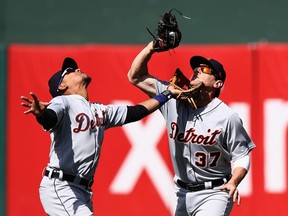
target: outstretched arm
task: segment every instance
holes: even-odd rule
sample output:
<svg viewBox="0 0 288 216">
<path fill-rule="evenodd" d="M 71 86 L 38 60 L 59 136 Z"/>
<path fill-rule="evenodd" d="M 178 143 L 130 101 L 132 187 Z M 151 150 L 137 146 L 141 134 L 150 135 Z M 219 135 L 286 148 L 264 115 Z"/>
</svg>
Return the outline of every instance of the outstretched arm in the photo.
<svg viewBox="0 0 288 216">
<path fill-rule="evenodd" d="M 124 124 L 140 120 L 141 119 L 153 112 L 159 108 L 169 100 L 174 97 L 179 96 L 177 95 L 181 92 L 179 90 L 174 88 L 173 86 L 169 86 L 168 89 L 170 90 L 166 90 L 158 95 L 155 96 L 134 106 L 128 106 L 127 116 Z"/>
<path fill-rule="evenodd" d="M 136 56 L 131 65 L 131 67 L 127 75 L 130 82 L 131 83 L 147 94 L 151 97 L 155 96 L 156 92 L 155 83 L 154 77 L 149 74 L 148 67 L 148 63 L 152 56 L 155 51 L 153 49 L 153 42 L 151 42 Z"/>
<path fill-rule="evenodd" d="M 52 110 L 51 109 L 47 109 L 47 106 L 50 104 L 47 102 L 41 102 L 36 95 L 32 92 L 30 92 L 30 94 L 32 97 L 32 99 L 27 98 L 29 97 L 21 96 L 21 99 L 26 102 L 22 102 L 21 105 L 28 108 L 28 110 L 24 111 L 24 114 L 31 114 L 35 115 L 38 122 L 38 123 L 42 125 L 45 130 L 48 130 L 55 126 L 57 122 L 57 117 L 56 113 Z"/>
<path fill-rule="evenodd" d="M 47 102 L 41 102 L 36 95 L 32 92 L 30 92 L 30 96 L 31 95 L 33 99 L 29 99 L 28 97 L 22 96 L 21 97 L 22 100 L 26 102 L 22 102 L 21 105 L 28 108 L 28 110 L 24 111 L 24 114 L 30 114 L 30 113 L 36 116 L 37 117 L 41 116 L 45 111 L 48 108 L 46 107 L 50 104 Z"/>
</svg>

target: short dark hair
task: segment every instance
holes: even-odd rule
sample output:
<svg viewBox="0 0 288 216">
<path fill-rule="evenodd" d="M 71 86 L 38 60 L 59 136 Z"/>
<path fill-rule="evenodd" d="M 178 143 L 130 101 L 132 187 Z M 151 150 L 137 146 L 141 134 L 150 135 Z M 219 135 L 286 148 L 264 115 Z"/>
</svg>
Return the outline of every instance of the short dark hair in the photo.
<svg viewBox="0 0 288 216">
<path fill-rule="evenodd" d="M 219 96 L 221 92 L 221 88 L 220 88 L 216 89 L 216 90 L 214 94 L 214 97 L 219 97 Z"/>
</svg>

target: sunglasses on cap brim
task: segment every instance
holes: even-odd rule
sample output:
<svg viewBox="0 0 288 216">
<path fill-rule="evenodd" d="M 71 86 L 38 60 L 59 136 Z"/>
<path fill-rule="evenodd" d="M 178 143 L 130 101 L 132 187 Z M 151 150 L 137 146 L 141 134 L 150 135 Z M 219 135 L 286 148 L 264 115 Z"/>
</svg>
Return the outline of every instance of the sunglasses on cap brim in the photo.
<svg viewBox="0 0 288 216">
<path fill-rule="evenodd" d="M 197 67 L 194 69 L 194 72 L 197 72 L 200 67 L 201 72 L 207 74 L 215 76 L 216 79 L 219 79 L 219 75 L 218 77 L 217 73 L 214 73 L 213 69 L 205 65 L 201 65 Z"/>
<path fill-rule="evenodd" d="M 69 74 L 70 73 L 75 72 L 75 69 L 71 68 L 73 67 L 69 67 L 65 69 L 62 74 L 61 77 L 60 82 L 59 80 L 57 91 L 59 91 L 59 87 L 63 80 L 65 75 Z"/>
<path fill-rule="evenodd" d="M 199 66 L 194 69 L 194 72 L 197 72 L 199 69 L 200 67 L 201 72 L 206 74 L 213 75 L 214 75 L 213 72 L 213 71 L 210 67 L 202 65 Z"/>
</svg>

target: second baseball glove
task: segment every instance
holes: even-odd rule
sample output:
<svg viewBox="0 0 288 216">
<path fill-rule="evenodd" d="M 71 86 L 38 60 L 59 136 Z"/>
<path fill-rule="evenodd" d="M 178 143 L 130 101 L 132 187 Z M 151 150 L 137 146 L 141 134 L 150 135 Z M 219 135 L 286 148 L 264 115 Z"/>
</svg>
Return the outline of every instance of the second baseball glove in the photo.
<svg viewBox="0 0 288 216">
<path fill-rule="evenodd" d="M 190 80 L 183 74 L 179 68 L 177 68 L 171 80 L 170 81 L 170 85 L 171 85 L 175 88 L 181 91 L 181 92 L 177 97 L 176 99 L 183 100 L 189 102 L 196 110 L 197 108 L 197 106 L 194 100 L 194 98 L 198 96 L 199 93 L 204 86 L 203 82 L 199 82 L 196 86 L 190 86 Z"/>
</svg>

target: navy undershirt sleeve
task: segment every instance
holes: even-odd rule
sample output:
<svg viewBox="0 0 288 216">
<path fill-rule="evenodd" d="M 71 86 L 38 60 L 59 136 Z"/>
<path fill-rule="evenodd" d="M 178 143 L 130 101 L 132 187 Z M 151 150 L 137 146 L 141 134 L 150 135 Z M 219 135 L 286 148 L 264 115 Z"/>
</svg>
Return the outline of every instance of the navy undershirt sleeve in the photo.
<svg viewBox="0 0 288 216">
<path fill-rule="evenodd" d="M 145 106 L 141 105 L 136 105 L 134 106 L 127 106 L 127 115 L 125 120 L 125 124 L 128 123 L 137 121 L 143 118 L 149 114 L 149 112 L 147 108 Z"/>
<path fill-rule="evenodd" d="M 57 121 L 57 116 L 55 112 L 51 109 L 46 109 L 44 113 L 39 117 L 36 117 L 38 123 L 42 125 L 45 130 L 48 130 L 52 128 L 56 125 Z"/>
</svg>

